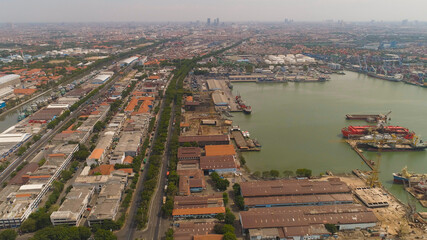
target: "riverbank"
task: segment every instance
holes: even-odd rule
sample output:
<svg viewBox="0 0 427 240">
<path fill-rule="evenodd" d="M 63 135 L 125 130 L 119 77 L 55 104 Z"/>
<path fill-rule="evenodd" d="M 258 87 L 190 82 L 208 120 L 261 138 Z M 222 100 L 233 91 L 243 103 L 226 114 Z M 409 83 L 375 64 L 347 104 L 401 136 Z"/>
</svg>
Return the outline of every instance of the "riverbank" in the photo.
<svg viewBox="0 0 427 240">
<path fill-rule="evenodd" d="M 391 124 L 407 127 L 421 136 L 427 136 L 427 130 L 424 123 L 427 114 L 424 110 L 427 99 L 427 90 L 423 88 L 415 88 L 407 84 L 397 85 L 392 82 L 377 79 L 361 74 L 346 71 L 346 75 L 331 75 L 331 80 L 326 83 L 314 83 L 310 84 L 298 83 L 269 84 L 235 83 L 233 91 L 239 92 L 253 109 L 253 113 L 249 115 L 235 113 L 233 119 L 235 124 L 248 131 L 263 144 L 263 151 L 257 152 L 243 153 L 249 169 L 256 169 L 260 171 L 275 169 L 280 171 L 289 170 L 294 171 L 299 168 L 311 168 L 316 175 L 329 170 L 335 173 L 341 173 L 350 172 L 354 169 L 370 170 L 353 150 L 341 139 L 340 130 L 343 126 L 354 125 L 366 125 L 364 121 L 355 121 L 349 122 L 345 120 L 345 115 L 349 113 L 379 113 L 393 110 Z M 416 152 L 383 153 L 381 162 L 379 178 L 388 191 L 405 203 L 408 195 L 401 187 L 393 184 L 392 172 L 398 172 L 406 165 L 410 171 L 427 172 L 426 157 L 426 151 Z M 366 158 L 372 160 L 376 158 L 376 153 L 364 152 Z M 418 204 L 419 210 L 426 211 L 422 207 Z"/>
</svg>

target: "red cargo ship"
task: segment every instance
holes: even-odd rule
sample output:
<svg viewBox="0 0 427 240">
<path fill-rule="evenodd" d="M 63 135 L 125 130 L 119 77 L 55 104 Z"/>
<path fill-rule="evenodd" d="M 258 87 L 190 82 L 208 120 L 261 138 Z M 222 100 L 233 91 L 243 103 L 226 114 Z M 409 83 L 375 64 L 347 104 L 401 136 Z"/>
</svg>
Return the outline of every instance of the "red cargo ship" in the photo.
<svg viewBox="0 0 427 240">
<path fill-rule="evenodd" d="M 350 126 L 346 127 L 341 130 L 344 138 L 351 138 L 362 137 L 369 134 L 374 133 L 372 132 L 385 133 L 394 134 L 398 136 L 403 136 L 408 139 L 412 139 L 413 135 L 409 131 L 409 129 L 403 127 L 397 126 Z"/>
</svg>

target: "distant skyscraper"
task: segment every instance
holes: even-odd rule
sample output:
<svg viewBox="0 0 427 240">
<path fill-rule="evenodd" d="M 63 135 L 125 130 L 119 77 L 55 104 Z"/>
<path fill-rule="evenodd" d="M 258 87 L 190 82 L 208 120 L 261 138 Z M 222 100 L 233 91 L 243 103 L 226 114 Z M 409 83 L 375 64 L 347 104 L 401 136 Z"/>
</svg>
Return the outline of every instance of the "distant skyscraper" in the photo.
<svg viewBox="0 0 427 240">
<path fill-rule="evenodd" d="M 209 26 L 211 22 L 209 17 L 208 19 L 207 17 L 207 25 Z"/>
</svg>

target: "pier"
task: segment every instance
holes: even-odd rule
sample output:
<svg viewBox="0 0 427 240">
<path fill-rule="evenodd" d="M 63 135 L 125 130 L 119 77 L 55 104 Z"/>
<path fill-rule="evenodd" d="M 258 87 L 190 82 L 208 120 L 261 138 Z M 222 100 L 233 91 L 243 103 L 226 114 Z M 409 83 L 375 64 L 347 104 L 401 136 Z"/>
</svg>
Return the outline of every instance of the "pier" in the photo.
<svg viewBox="0 0 427 240">
<path fill-rule="evenodd" d="M 359 156 L 367 165 L 371 170 L 374 170 L 374 167 L 370 160 L 365 157 L 360 149 L 357 148 L 357 144 L 356 141 L 348 140 L 346 140 L 346 141 Z"/>
</svg>

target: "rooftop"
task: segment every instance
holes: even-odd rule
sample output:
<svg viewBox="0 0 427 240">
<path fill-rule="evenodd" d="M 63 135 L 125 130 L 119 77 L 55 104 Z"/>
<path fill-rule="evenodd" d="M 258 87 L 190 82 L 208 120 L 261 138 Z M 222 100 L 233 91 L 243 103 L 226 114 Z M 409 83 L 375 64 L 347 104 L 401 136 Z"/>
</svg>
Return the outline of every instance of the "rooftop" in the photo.
<svg viewBox="0 0 427 240">
<path fill-rule="evenodd" d="M 230 145 L 209 145 L 205 146 L 206 157 L 207 156 L 218 156 L 231 155 L 235 155 L 236 153 L 233 145 L 229 144 Z"/>
<path fill-rule="evenodd" d="M 378 221 L 374 213 L 365 207 L 357 204 L 345 204 L 343 205 L 307 206 L 287 207 L 265 208 L 251 208 L 247 211 L 240 212 L 241 223 L 244 229 L 282 227 L 289 227 L 304 226 L 316 224 L 326 224 L 324 223 L 339 224 L 374 223 Z"/>
<path fill-rule="evenodd" d="M 349 187 L 343 182 L 339 180 L 330 180 L 328 181 L 322 181 L 300 180 L 282 180 L 260 181 L 250 181 L 241 183 L 241 192 L 244 197 L 276 196 L 295 195 L 321 194 L 336 193 L 350 193 L 351 191 Z"/>
</svg>

